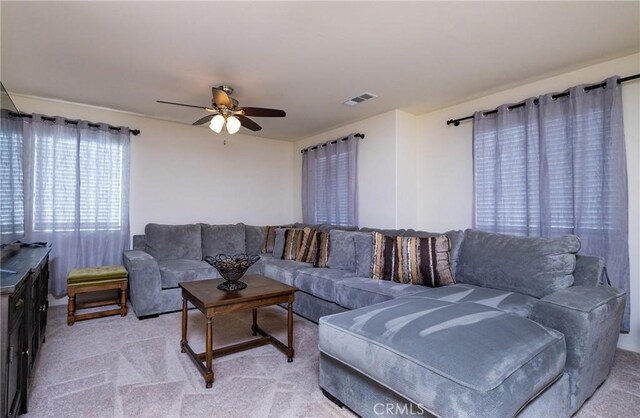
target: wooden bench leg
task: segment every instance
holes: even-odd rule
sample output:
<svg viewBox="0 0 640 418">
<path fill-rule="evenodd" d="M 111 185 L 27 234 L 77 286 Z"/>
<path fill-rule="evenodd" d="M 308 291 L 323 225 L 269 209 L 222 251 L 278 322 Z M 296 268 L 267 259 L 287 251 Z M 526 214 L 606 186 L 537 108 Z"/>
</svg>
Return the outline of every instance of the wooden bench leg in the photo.
<svg viewBox="0 0 640 418">
<path fill-rule="evenodd" d="M 70 326 L 74 324 L 75 320 L 75 291 L 73 288 L 69 288 L 68 291 L 68 311 L 67 322 L 68 326 Z"/>
<path fill-rule="evenodd" d="M 127 314 L 127 284 L 125 283 L 121 286 L 120 291 L 120 305 L 121 317 L 125 317 Z"/>
</svg>

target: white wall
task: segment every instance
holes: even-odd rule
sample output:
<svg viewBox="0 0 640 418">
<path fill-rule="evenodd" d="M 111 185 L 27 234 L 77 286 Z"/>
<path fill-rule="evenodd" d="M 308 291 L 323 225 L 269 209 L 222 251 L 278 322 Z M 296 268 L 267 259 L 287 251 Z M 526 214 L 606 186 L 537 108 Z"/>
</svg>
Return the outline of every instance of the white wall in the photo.
<svg viewBox="0 0 640 418">
<path fill-rule="evenodd" d="M 277 224 L 290 222 L 293 218 L 293 143 L 254 137 L 238 134 L 232 135 L 216 134 L 205 127 L 199 127 L 154 119 L 111 110 L 11 94 L 18 108 L 24 112 L 83 119 L 140 129 L 141 135 L 131 137 L 130 224 L 132 234 L 144 233 L 144 225 L 151 222 L 180 224 L 196 222 L 215 223 Z"/>
<path fill-rule="evenodd" d="M 640 53 L 628 56 L 529 84 L 426 114 L 418 116 L 418 144 L 417 148 L 418 174 L 418 229 L 443 231 L 454 228 L 468 228 L 472 223 L 473 174 L 472 169 L 472 125 L 470 121 L 463 122 L 457 127 L 446 125 L 446 120 L 471 115 L 475 110 L 491 109 L 505 103 L 514 103 L 531 96 L 535 96 L 555 91 L 562 91 L 577 84 L 598 82 L 616 73 L 623 77 L 640 72 Z M 631 333 L 620 336 L 619 347 L 640 352 L 640 146 L 640 81 L 631 81 L 622 86 L 629 189 L 629 238 L 631 281 Z"/>
</svg>

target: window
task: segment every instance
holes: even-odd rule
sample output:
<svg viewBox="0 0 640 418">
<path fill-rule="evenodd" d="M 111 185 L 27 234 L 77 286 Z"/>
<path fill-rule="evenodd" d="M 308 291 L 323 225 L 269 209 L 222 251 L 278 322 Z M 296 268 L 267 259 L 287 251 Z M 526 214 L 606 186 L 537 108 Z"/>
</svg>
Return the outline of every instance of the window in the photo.
<svg viewBox="0 0 640 418">
<path fill-rule="evenodd" d="M 317 224 L 325 223 L 334 225 L 351 226 L 357 226 L 357 174 L 356 169 L 358 140 L 350 136 L 348 139 L 329 142 L 307 150 L 303 153 L 302 194 L 303 219 L 304 223 Z"/>
<path fill-rule="evenodd" d="M 3 115 L 0 134 L 0 229 L 2 236 L 1 243 L 9 243 L 21 237 L 24 233 L 23 165 L 22 161 L 23 151 L 22 122 L 21 118 L 10 118 Z"/>
<path fill-rule="evenodd" d="M 350 212 L 349 207 L 350 203 L 349 194 L 349 184 L 347 176 L 339 174 L 348 172 L 349 156 L 348 152 L 340 154 L 334 155 L 319 158 L 316 170 L 316 176 L 319 187 L 316 188 L 316 197 L 315 224 L 328 223 L 326 224 L 349 226 L 355 225 L 353 217 Z M 336 176 L 328 173 L 338 173 Z"/>
<path fill-rule="evenodd" d="M 116 141 L 107 142 L 87 140 L 78 141 L 75 132 L 68 132 L 72 135 L 63 135 L 56 138 L 49 136 L 38 136 L 35 140 L 33 199 L 34 198 L 33 231 L 95 231 L 120 230 L 122 226 L 121 211 L 122 203 L 123 159 L 123 144 Z"/>
<path fill-rule="evenodd" d="M 474 136 L 476 147 L 474 156 L 475 212 L 476 227 L 485 230 L 521 235 L 541 235 L 541 227 L 556 231 L 560 234 L 571 233 L 575 226 L 587 230 L 606 230 L 619 227 L 611 218 L 616 212 L 615 207 L 602 211 L 601 202 L 616 206 L 616 189 L 607 186 L 608 173 L 612 163 L 611 148 L 602 146 L 604 115 L 603 109 L 592 109 L 575 115 L 575 142 L 568 133 L 570 123 L 564 114 L 524 125 L 519 118 L 496 129 L 480 132 Z"/>
</svg>

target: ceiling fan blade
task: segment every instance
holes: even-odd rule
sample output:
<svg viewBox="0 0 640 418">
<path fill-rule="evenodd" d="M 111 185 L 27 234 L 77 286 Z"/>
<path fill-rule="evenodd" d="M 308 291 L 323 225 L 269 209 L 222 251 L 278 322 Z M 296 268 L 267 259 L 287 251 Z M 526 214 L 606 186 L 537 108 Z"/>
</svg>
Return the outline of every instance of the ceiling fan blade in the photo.
<svg viewBox="0 0 640 418">
<path fill-rule="evenodd" d="M 206 116 L 205 116 L 193 123 L 192 125 L 201 125 L 210 121 L 215 115 L 211 114 Z"/>
<path fill-rule="evenodd" d="M 242 115 L 238 115 L 236 116 L 240 121 L 242 126 L 253 131 L 259 131 L 263 128 L 262 127 L 252 120 Z"/>
<path fill-rule="evenodd" d="M 208 110 L 211 108 L 202 106 L 186 104 L 173 102 L 163 101 L 158 100 L 157 103 L 161 103 L 165 104 L 176 105 L 180 106 L 196 108 L 201 109 Z"/>
<path fill-rule="evenodd" d="M 218 88 L 214 87 L 212 87 L 213 103 L 217 106 L 224 106 L 231 109 L 232 105 L 230 99 L 226 92 Z"/>
<path fill-rule="evenodd" d="M 242 107 L 245 116 L 268 117 L 285 117 L 287 113 L 283 110 L 265 108 L 253 107 Z"/>
</svg>

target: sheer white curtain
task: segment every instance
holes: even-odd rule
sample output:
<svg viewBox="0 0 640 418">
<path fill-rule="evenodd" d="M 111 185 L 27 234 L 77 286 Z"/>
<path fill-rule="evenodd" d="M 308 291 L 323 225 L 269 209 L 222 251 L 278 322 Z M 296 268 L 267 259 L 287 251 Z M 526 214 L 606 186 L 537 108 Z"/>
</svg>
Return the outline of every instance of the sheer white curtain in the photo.
<svg viewBox="0 0 640 418">
<path fill-rule="evenodd" d="M 612 285 L 627 292 L 627 305 L 622 327 L 624 331 L 629 331 L 629 284 L 628 215 L 626 157 L 624 138 L 621 95 L 617 77 L 606 79 L 606 87 L 586 91 L 582 85 L 571 88 L 568 96 L 555 98 L 550 94 L 539 97 L 537 106 L 532 98 L 527 100 L 524 106 L 510 110 L 508 105 L 500 106 L 497 113 L 488 115 L 478 112 L 474 115 L 474 179 L 475 195 L 474 226 L 479 229 L 502 233 L 549 237 L 571 234 L 579 235 L 582 245 L 580 254 L 603 256 Z"/>
<path fill-rule="evenodd" d="M 85 121 L 79 121 L 77 125 L 67 123 L 59 117 L 54 121 L 45 120 L 41 115 L 34 114 L 31 120 L 25 119 L 24 139 L 25 163 L 25 208 L 26 240 L 52 242 L 51 267 L 52 272 L 51 289 L 53 294 L 59 296 L 66 293 L 66 277 L 70 269 L 115 264 L 120 264 L 123 252 L 129 246 L 129 129 L 123 127 L 119 130 L 111 129 L 104 123 L 95 128 Z"/>
<path fill-rule="evenodd" d="M 358 210 L 357 189 L 357 168 L 358 138 L 352 134 L 343 140 L 339 139 L 327 142 L 305 150 L 302 155 L 302 200 L 303 222 L 311 224 L 327 223 L 336 225 L 357 226 L 358 222 L 357 214 Z"/>
</svg>

